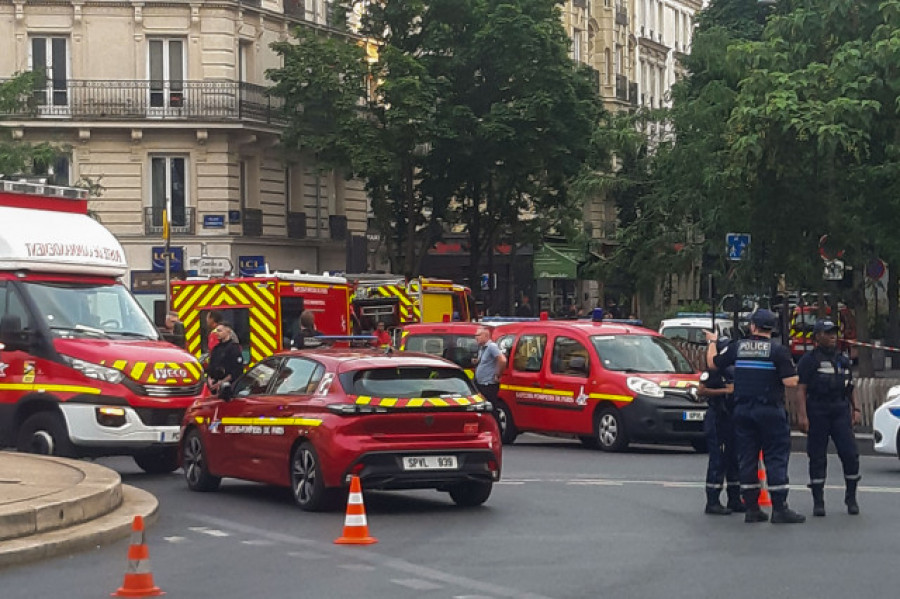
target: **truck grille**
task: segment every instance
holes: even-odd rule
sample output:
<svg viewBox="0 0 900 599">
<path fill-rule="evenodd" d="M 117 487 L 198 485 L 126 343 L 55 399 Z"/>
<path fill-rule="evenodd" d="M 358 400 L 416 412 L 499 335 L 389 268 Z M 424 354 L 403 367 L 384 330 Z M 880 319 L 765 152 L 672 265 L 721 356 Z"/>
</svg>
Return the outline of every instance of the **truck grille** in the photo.
<svg viewBox="0 0 900 599">
<path fill-rule="evenodd" d="M 140 394 L 151 397 L 183 397 L 196 396 L 201 393 L 202 386 L 202 382 L 198 382 L 192 385 L 184 386 L 148 385 L 140 385 Z"/>
<path fill-rule="evenodd" d="M 146 408 L 134 408 L 143 424 L 147 426 L 180 426 L 186 409 L 168 409 Z"/>
</svg>

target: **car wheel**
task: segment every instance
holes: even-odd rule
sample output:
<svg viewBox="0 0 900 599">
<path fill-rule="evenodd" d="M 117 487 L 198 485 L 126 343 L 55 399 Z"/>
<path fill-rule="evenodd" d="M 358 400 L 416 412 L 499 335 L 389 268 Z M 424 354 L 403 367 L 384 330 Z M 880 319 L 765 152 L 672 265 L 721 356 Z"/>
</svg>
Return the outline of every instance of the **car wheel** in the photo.
<svg viewBox="0 0 900 599">
<path fill-rule="evenodd" d="M 179 467 L 177 451 L 175 448 L 166 448 L 158 451 L 137 454 L 133 456 L 134 461 L 141 469 L 150 474 L 165 474 L 173 472 Z"/>
<path fill-rule="evenodd" d="M 627 448 L 629 441 L 623 418 L 620 411 L 613 407 L 606 407 L 599 414 L 596 422 L 597 438 L 598 444 L 601 450 L 613 452 L 622 451 Z"/>
<path fill-rule="evenodd" d="M 213 475 L 209 471 L 207 458 L 204 445 L 199 430 L 193 429 L 186 436 L 183 442 L 183 470 L 186 483 L 191 490 L 201 492 L 215 491 L 220 486 L 221 478 Z"/>
<path fill-rule="evenodd" d="M 65 457 L 76 457 L 76 450 L 68 436 L 68 432 L 65 423 L 61 414 L 54 412 L 38 412 L 28 417 L 19 429 L 17 437 L 17 448 L 18 452 Z"/>
<path fill-rule="evenodd" d="M 709 450 L 706 438 L 702 438 L 700 439 L 695 439 L 691 440 L 691 445 L 696 452 L 701 453 L 708 453 Z"/>
<path fill-rule="evenodd" d="M 320 511 L 327 508 L 329 503 L 329 495 L 324 483 L 321 464 L 316 451 L 311 443 L 306 442 L 297 447 L 294 451 L 291 458 L 291 470 L 290 474 L 292 495 L 298 506 L 305 511 Z"/>
<path fill-rule="evenodd" d="M 466 482 L 452 486 L 449 490 L 450 496 L 454 503 L 461 507 L 474 507 L 482 505 L 489 497 L 492 491 L 492 482 L 483 483 L 481 482 Z"/>
<path fill-rule="evenodd" d="M 508 445 L 514 443 L 518 435 L 518 432 L 508 406 L 501 400 L 496 400 L 493 404 L 493 412 L 499 427 L 501 435 L 501 442 Z"/>
</svg>

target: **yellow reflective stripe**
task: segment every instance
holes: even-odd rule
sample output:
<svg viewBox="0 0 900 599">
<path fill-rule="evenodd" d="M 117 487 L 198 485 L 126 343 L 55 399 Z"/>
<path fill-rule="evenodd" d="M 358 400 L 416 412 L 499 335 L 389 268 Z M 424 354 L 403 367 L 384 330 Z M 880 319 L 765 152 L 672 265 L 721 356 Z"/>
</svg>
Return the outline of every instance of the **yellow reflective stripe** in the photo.
<svg viewBox="0 0 900 599">
<path fill-rule="evenodd" d="M 202 369 L 199 363 L 195 362 L 189 362 L 184 364 L 186 370 L 188 370 L 191 375 L 196 379 L 201 375 Z"/>
<path fill-rule="evenodd" d="M 267 315 L 269 320 L 274 320 L 275 316 L 276 316 L 274 307 L 271 305 L 272 303 L 260 297 L 257 289 L 255 289 L 251 286 L 247 286 L 242 289 L 250 298 L 254 307 L 262 311 Z"/>
<path fill-rule="evenodd" d="M 471 379 L 474 379 L 475 374 L 473 369 L 465 369 L 464 371 L 467 376 Z"/>
<path fill-rule="evenodd" d="M 298 418 L 268 418 L 264 417 L 252 418 L 226 417 L 221 419 L 221 424 L 226 425 L 247 425 L 270 426 L 317 426 L 322 423 L 322 419 Z"/>
<path fill-rule="evenodd" d="M 355 403 L 361 405 L 365 405 L 369 404 L 372 399 L 371 397 L 367 396 L 358 396 Z"/>
<path fill-rule="evenodd" d="M 435 399 L 430 399 L 429 401 L 432 405 L 440 407 L 444 407 L 448 406 L 448 402 L 442 399 L 441 399 L 433 398 Z"/>
<path fill-rule="evenodd" d="M 127 366 L 128 362 L 125 360 L 117 360 L 113 363 L 112 367 L 116 369 L 121 371 L 124 370 Z"/>
<path fill-rule="evenodd" d="M 0 383 L 0 390 L 16 390 L 29 391 L 33 390 L 39 392 L 54 392 L 96 394 L 100 394 L 100 389 L 74 385 L 33 384 L 4 383 Z"/>
<path fill-rule="evenodd" d="M 130 375 L 129 375 L 132 379 L 139 380 L 145 369 L 148 364 L 145 362 L 136 362 L 134 367 L 131 371 Z"/>
<path fill-rule="evenodd" d="M 547 389 L 536 387 L 526 387 L 511 385 L 501 385 L 500 388 L 505 390 L 537 393 L 541 393 L 546 395 L 569 396 L 574 396 L 574 392 L 565 390 Z"/>
<path fill-rule="evenodd" d="M 590 393 L 588 396 L 591 399 L 606 399 L 614 401 L 623 402 L 631 402 L 635 399 L 631 396 L 611 394 Z"/>
<path fill-rule="evenodd" d="M 418 399 L 412 399 L 408 400 L 407 405 L 409 407 L 422 407 L 424 404 L 426 400 L 424 399 L 420 399 L 416 398 Z"/>
<path fill-rule="evenodd" d="M 399 399 L 395 398 L 388 398 L 390 399 L 385 399 L 381 400 L 380 405 L 386 407 L 391 407 L 396 405 Z"/>
</svg>

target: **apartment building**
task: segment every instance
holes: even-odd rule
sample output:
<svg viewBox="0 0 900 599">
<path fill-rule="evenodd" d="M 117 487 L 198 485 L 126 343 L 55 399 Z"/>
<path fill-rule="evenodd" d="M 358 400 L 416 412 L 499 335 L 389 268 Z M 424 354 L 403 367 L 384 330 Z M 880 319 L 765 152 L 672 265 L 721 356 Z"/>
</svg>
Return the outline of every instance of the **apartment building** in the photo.
<svg viewBox="0 0 900 599">
<path fill-rule="evenodd" d="M 348 269 L 348 260 L 360 260 L 364 269 L 367 202 L 362 184 L 333 172 L 321 172 L 312 157 L 286 159 L 279 148 L 279 137 L 286 120 L 278 99 L 267 96 L 265 70 L 279 66 L 279 57 L 269 48 L 272 42 L 289 38 L 291 28 L 298 26 L 329 30 L 329 4 L 322 0 L 123 0 L 0 0 L 0 78 L 28 70 L 44 71 L 27 110 L 0 121 L 18 139 L 30 142 L 48 141 L 66 148 L 66 155 L 47 173 L 52 182 L 71 185 L 87 179 L 103 188 L 90 207 L 124 244 L 136 291 L 159 290 L 160 257 L 153 249 L 162 246 L 163 209 L 171 205 L 171 243 L 183 268 L 202 255 L 229 259 L 235 269 L 250 272 L 265 267 L 316 272 Z"/>
</svg>

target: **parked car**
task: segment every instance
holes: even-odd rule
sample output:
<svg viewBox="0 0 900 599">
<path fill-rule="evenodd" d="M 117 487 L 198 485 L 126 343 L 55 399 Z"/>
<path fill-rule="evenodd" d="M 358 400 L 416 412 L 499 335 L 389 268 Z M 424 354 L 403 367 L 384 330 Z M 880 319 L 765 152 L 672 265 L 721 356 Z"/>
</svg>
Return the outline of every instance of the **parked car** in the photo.
<svg viewBox="0 0 900 599">
<path fill-rule="evenodd" d="M 898 456 L 898 449 L 900 449 L 900 385 L 889 388 L 886 401 L 874 411 L 873 426 L 874 448 L 876 452 Z"/>
<path fill-rule="evenodd" d="M 660 325 L 659 333 L 670 339 L 706 345 L 705 332 L 713 329 L 713 319 L 709 314 L 699 313 L 678 313 L 675 318 L 663 320 Z M 739 338 L 740 334 L 733 321 L 724 315 L 717 315 L 715 321 L 715 328 L 720 337 Z"/>
<path fill-rule="evenodd" d="M 484 504 L 501 473 L 501 446 L 498 427 L 487 402 L 476 392 L 463 370 L 448 361 L 422 354 L 398 353 L 386 354 L 377 350 L 323 349 L 280 353 L 263 360 L 238 379 L 223 396 L 198 400 L 186 413 L 182 427 L 183 470 L 188 487 L 196 491 L 216 490 L 225 476 L 292 488 L 294 501 L 304 510 L 313 511 L 328 508 L 353 475 L 359 476 L 364 489 L 408 489 L 431 488 L 448 492 L 453 502 L 464 507 Z"/>
<path fill-rule="evenodd" d="M 508 357 L 508 366 L 501 375 L 498 399 L 494 407 L 504 443 L 510 443 L 523 431 L 573 435 L 589 446 L 611 451 L 623 450 L 633 441 L 664 441 L 689 442 L 698 450 L 705 450 L 703 427 L 706 404 L 696 393 L 699 374 L 674 344 L 657 332 L 641 327 L 618 323 L 544 320 L 503 325 L 494 328 L 493 337 Z"/>
</svg>

